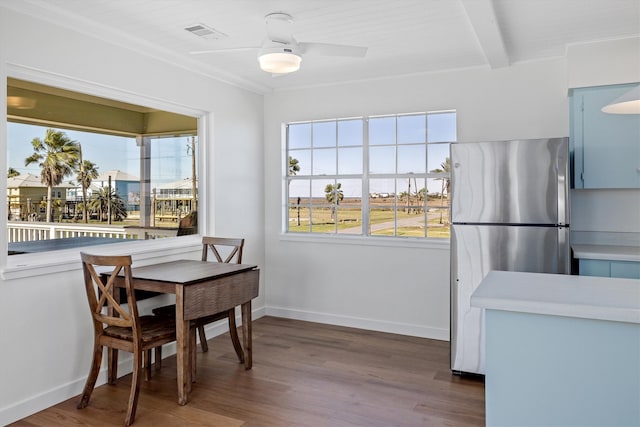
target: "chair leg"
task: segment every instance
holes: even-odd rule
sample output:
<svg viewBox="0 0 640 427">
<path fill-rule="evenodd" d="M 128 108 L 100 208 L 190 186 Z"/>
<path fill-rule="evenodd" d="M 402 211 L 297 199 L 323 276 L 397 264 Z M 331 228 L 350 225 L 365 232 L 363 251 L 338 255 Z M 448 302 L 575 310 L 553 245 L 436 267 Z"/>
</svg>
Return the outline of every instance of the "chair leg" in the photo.
<svg viewBox="0 0 640 427">
<path fill-rule="evenodd" d="M 108 378 L 107 380 L 109 384 L 115 384 L 117 380 L 118 362 L 118 349 L 108 348 Z"/>
<path fill-rule="evenodd" d="M 198 331 L 200 339 L 201 347 L 203 352 L 207 352 L 208 350 L 208 345 L 206 336 L 204 328 L 204 325 L 198 325 Z"/>
<path fill-rule="evenodd" d="M 145 381 L 149 381 L 151 378 L 151 349 L 144 351 L 144 358 L 143 362 L 144 370 L 144 377 Z"/>
<path fill-rule="evenodd" d="M 143 356 L 141 350 L 133 353 L 133 368 L 131 388 L 125 422 L 125 426 L 130 426 L 134 421 L 136 412 L 142 374 L 142 360 Z"/>
<path fill-rule="evenodd" d="M 161 345 L 155 348 L 155 369 L 156 371 L 160 371 L 162 366 L 162 345 Z"/>
<path fill-rule="evenodd" d="M 229 333 L 236 353 L 240 363 L 244 363 L 244 352 L 238 336 L 236 323 L 235 320 L 235 309 L 230 309 L 228 313 Z"/>
<path fill-rule="evenodd" d="M 77 406 L 78 410 L 79 409 L 85 408 L 88 404 L 98 376 L 102 359 L 103 353 L 103 347 L 96 342 L 94 345 L 93 357 L 90 369 L 85 385 L 81 399 Z"/>
</svg>

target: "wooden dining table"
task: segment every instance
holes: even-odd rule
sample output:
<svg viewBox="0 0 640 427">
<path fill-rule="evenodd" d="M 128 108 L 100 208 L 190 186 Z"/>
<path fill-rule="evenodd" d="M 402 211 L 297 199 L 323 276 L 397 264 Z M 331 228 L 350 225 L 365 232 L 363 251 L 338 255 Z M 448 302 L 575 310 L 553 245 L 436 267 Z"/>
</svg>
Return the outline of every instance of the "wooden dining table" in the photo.
<svg viewBox="0 0 640 427">
<path fill-rule="evenodd" d="M 177 260 L 132 268 L 132 276 L 134 289 L 164 293 L 175 294 L 176 304 L 176 346 L 177 368 L 178 403 L 183 406 L 187 403 L 192 381 L 191 374 L 190 321 L 241 306 L 244 361 L 245 369 L 252 369 L 251 301 L 258 296 L 259 280 L 259 270 L 256 265 L 219 263 L 195 260 Z M 115 287 L 124 287 L 124 279 L 116 281 Z"/>
</svg>

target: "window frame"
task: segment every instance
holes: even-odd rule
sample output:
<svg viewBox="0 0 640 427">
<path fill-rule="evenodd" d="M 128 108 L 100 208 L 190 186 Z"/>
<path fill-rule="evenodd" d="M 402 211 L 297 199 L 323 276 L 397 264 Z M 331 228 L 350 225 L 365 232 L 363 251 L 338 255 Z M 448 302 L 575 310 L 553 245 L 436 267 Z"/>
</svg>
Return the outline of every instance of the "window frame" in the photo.
<svg viewBox="0 0 640 427">
<path fill-rule="evenodd" d="M 434 243 L 438 246 L 445 241 L 448 247 L 450 238 L 430 237 L 425 226 L 425 236 L 398 236 L 397 216 L 394 214 L 393 236 L 382 236 L 370 232 L 371 193 L 370 184 L 373 179 L 391 179 L 395 180 L 417 178 L 424 180 L 426 190 L 428 180 L 450 178 L 451 173 L 431 172 L 428 168 L 428 146 L 441 145 L 449 146 L 457 141 L 457 109 L 433 111 L 390 114 L 289 122 L 282 124 L 283 160 L 283 204 L 281 237 L 285 240 L 318 240 L 339 238 L 350 242 L 360 244 L 365 240 L 381 242 L 392 240 L 417 241 L 424 242 L 429 246 Z M 360 234 L 350 236 L 338 231 L 338 221 L 335 221 L 335 228 L 333 232 L 323 232 L 313 231 L 312 220 L 312 210 L 325 205 L 329 206 L 329 202 L 316 205 L 313 204 L 313 180 L 331 180 L 335 183 L 350 179 L 361 179 L 360 215 L 362 227 Z M 335 148 L 336 152 L 336 168 L 334 174 L 315 174 L 313 168 L 313 159 L 315 150 L 322 150 L 328 147 L 315 147 L 312 138 L 309 147 L 290 147 L 290 126 L 309 124 L 313 136 L 313 124 L 335 122 L 336 134 Z M 362 144 L 357 146 L 362 148 L 362 172 L 358 174 L 339 174 L 339 148 L 349 147 L 340 144 L 338 131 L 340 121 L 362 120 Z M 290 231 L 291 218 L 290 213 L 290 186 L 293 181 L 309 180 L 309 231 Z M 455 140 L 429 142 L 428 127 L 428 116 L 433 115 L 455 113 Z M 425 171 L 417 173 L 410 172 L 398 173 L 398 146 L 419 146 L 425 149 Z M 425 142 L 400 142 L 398 136 L 398 118 L 423 115 L 425 119 Z M 394 173 L 375 173 L 370 171 L 370 147 L 395 147 Z M 393 143 L 379 144 L 372 144 L 369 136 L 370 120 L 379 118 L 394 118 L 394 133 Z M 309 174 L 299 175 L 289 175 L 289 157 L 297 158 L 291 153 L 309 149 L 311 161 Z M 401 206 L 396 193 L 393 202 L 394 212 Z M 450 213 L 450 197 L 446 209 Z M 427 219 L 427 210 L 425 209 L 425 224 Z"/>
<path fill-rule="evenodd" d="M 0 108 L 4 113 L 0 123 L 0 149 L 6 154 L 8 149 L 7 132 L 7 78 L 14 78 L 90 95 L 179 114 L 195 117 L 198 124 L 197 165 L 198 175 L 199 235 L 135 242 L 115 243 L 103 246 L 94 246 L 104 253 L 125 250 L 140 257 L 155 257 L 154 253 L 159 249 L 168 255 L 192 251 L 194 244 L 199 245 L 200 235 L 205 234 L 208 229 L 206 210 L 208 206 L 207 200 L 209 176 L 207 165 L 208 161 L 207 145 L 212 131 L 213 113 L 206 111 L 136 93 L 81 80 L 71 77 L 34 69 L 10 63 L 6 63 L 4 68 L 0 68 L 0 74 L 3 83 L 0 87 Z M 4 226 L 0 228 L 0 247 L 6 248 L 0 252 L 0 274 L 4 280 L 35 276 L 60 271 L 67 271 L 76 268 L 79 264 L 77 260 L 78 249 L 15 255 L 9 257 L 6 250 L 8 241 L 7 222 L 8 209 L 6 203 L 1 203 L 0 214 L 4 219 Z M 2 164 L 0 171 L 0 184 L 3 200 L 7 200 L 7 164 Z"/>
</svg>

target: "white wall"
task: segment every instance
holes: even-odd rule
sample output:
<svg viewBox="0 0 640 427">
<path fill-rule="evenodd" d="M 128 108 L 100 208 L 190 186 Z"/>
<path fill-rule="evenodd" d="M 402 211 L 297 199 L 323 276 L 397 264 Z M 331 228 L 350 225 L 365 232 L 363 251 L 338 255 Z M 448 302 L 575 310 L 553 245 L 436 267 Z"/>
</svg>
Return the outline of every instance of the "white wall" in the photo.
<svg viewBox="0 0 640 427">
<path fill-rule="evenodd" d="M 632 37 L 624 39 L 603 41 L 599 42 L 575 44 L 568 47 L 567 52 L 568 67 L 567 80 L 568 88 L 587 87 L 614 84 L 634 83 L 640 81 L 640 37 Z"/>
<path fill-rule="evenodd" d="M 282 165 L 281 124 L 292 121 L 393 113 L 456 109 L 458 114 L 458 141 L 568 136 L 568 107 L 565 60 L 556 59 L 517 65 L 499 70 L 476 69 L 279 92 L 265 96 L 265 228 L 267 271 L 266 313 L 278 315 L 441 339 L 449 339 L 449 244 L 431 247 L 409 242 L 399 246 L 361 244 L 335 236 L 322 240 L 287 239 L 281 236 L 282 181 Z"/>
<path fill-rule="evenodd" d="M 7 74 L 23 73 L 51 77 L 53 81 L 66 81 L 100 94 L 115 91 L 129 94 L 133 100 L 141 99 L 209 113 L 205 120 L 208 168 L 199 175 L 207 180 L 206 207 L 206 234 L 242 236 L 248 240 L 244 261 L 264 266 L 263 210 L 264 202 L 261 187 L 263 172 L 263 96 L 221 83 L 212 79 L 169 64 L 6 9 L 0 7 L 0 64 L 1 86 L 5 86 Z M 81 275 L 79 257 L 67 254 L 78 261 L 60 266 L 58 273 L 0 281 L 0 426 L 57 402 L 79 394 L 89 369 L 93 336 Z M 192 239 L 191 243 L 160 253 L 157 246 L 138 254 L 138 258 L 161 258 L 198 257 L 198 239 Z M 0 152 L 6 153 L 6 123 L 0 125 Z M 254 302 L 254 310 L 260 311 L 264 304 L 264 287 L 260 289 L 261 296 Z M 6 244 L 6 231 L 1 231 L 0 243 Z M 0 106 L 6 108 L 3 99 Z M 6 94 L 4 87 L 0 95 Z"/>
</svg>

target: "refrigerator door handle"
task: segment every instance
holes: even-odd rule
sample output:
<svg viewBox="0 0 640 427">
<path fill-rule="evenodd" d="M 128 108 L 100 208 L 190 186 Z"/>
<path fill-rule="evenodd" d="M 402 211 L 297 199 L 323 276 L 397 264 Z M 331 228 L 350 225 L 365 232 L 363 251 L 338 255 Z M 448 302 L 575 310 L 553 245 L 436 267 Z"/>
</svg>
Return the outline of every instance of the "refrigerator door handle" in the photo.
<svg viewBox="0 0 640 427">
<path fill-rule="evenodd" d="M 556 159 L 557 177 L 557 198 L 558 196 L 557 205 L 558 215 L 557 219 L 559 226 L 568 225 L 569 223 L 569 173 L 568 150 L 568 145 L 560 144 Z"/>
<path fill-rule="evenodd" d="M 557 229 L 558 237 L 558 274 L 571 274 L 570 267 L 571 262 L 570 257 L 570 248 L 569 235 L 570 231 L 568 227 L 559 226 Z"/>
</svg>

